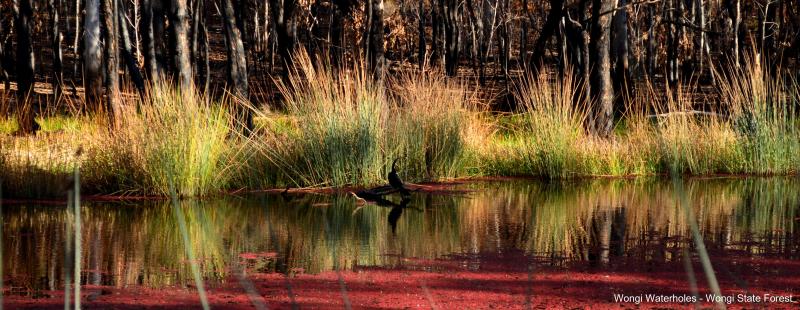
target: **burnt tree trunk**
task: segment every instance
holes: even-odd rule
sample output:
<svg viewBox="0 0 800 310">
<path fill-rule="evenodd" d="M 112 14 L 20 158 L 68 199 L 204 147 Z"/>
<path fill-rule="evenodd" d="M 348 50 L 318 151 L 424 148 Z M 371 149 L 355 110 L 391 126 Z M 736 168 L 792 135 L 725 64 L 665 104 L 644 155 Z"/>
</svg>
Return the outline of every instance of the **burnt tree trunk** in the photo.
<svg viewBox="0 0 800 310">
<path fill-rule="evenodd" d="M 384 46 L 384 34 L 383 30 L 384 26 L 383 17 L 383 0 L 369 0 L 367 3 L 367 13 L 366 46 L 366 58 L 369 72 L 371 72 L 376 79 L 382 79 L 384 74 L 385 67 Z"/>
<path fill-rule="evenodd" d="M 53 78 L 52 82 L 53 92 L 53 96 L 55 100 L 59 100 L 63 81 L 62 48 L 61 50 L 62 36 L 59 27 L 59 10 L 62 2 L 54 0 L 48 0 L 48 7 L 51 16 L 50 25 L 52 40 L 52 45 L 53 59 L 52 70 Z"/>
<path fill-rule="evenodd" d="M 544 25 L 541 32 L 534 45 L 533 53 L 530 59 L 530 64 L 531 68 L 538 69 L 544 57 L 547 42 L 554 34 L 563 15 L 563 10 L 564 0 L 550 0 L 550 10 L 548 14 Z"/>
<path fill-rule="evenodd" d="M 85 3 L 85 8 L 83 48 L 83 58 L 85 93 L 87 104 L 95 109 L 98 108 L 102 94 L 103 77 L 102 76 L 102 52 L 100 48 L 100 37 L 101 33 L 100 28 L 100 0 L 87 0 Z"/>
<path fill-rule="evenodd" d="M 417 54 L 418 60 L 418 66 L 421 70 L 424 66 L 426 55 L 426 49 L 425 26 L 425 20 L 424 1 L 419 1 L 418 12 L 418 50 Z M 468 3 L 471 0 L 467 0 Z"/>
<path fill-rule="evenodd" d="M 243 100 L 248 100 L 249 92 L 248 85 L 247 62 L 241 31 L 238 26 L 232 0 L 224 0 L 223 15 L 223 23 L 224 23 L 228 62 L 228 82 L 232 87 L 236 96 Z M 236 110 L 237 115 L 244 117 L 244 127 L 248 132 L 253 129 L 252 118 L 251 110 L 237 105 Z"/>
<path fill-rule="evenodd" d="M 508 14 L 510 0 L 498 0 L 497 5 L 497 14 L 503 19 L 500 21 L 499 30 L 498 51 L 500 64 L 504 78 L 508 80 L 509 74 L 510 44 L 511 46 L 509 24 L 510 22 Z"/>
<path fill-rule="evenodd" d="M 628 25 L 628 14 L 626 4 L 626 0 L 618 0 L 618 7 L 620 7 L 613 16 L 613 40 L 612 54 L 614 65 L 613 81 L 616 92 L 620 94 L 631 91 L 632 85 L 630 83 L 629 64 Z M 619 96 L 617 102 L 617 111 L 623 111 L 625 107 L 623 100 L 626 96 Z"/>
<path fill-rule="evenodd" d="M 153 38 L 151 42 L 153 46 L 154 57 L 157 74 L 155 77 L 162 78 L 162 75 L 169 71 L 168 51 L 167 46 L 168 46 L 167 33 L 165 25 L 165 6 L 169 4 L 164 0 L 151 0 L 151 23 Z"/>
<path fill-rule="evenodd" d="M 9 68 L 11 61 L 8 60 L 7 50 L 8 48 L 9 42 L 7 42 L 7 35 L 5 31 L 5 27 L 4 20 L 0 18 L 0 77 L 3 81 L 4 87 L 4 92 L 8 91 L 10 87 L 10 79 L 7 71 Z M 0 14 L 4 14 L 4 10 L 0 10 Z"/>
<path fill-rule="evenodd" d="M 119 8 L 118 18 L 119 28 L 119 33 L 121 36 L 122 45 L 121 46 L 120 51 L 125 62 L 126 67 L 130 75 L 132 81 L 139 92 L 140 96 L 144 96 L 144 80 L 138 65 L 138 61 L 133 53 L 131 40 L 127 24 L 127 11 L 125 8 L 124 1 L 119 1 Z"/>
<path fill-rule="evenodd" d="M 75 31 L 73 46 L 73 54 L 77 58 L 79 53 L 79 49 L 81 34 L 80 26 L 81 8 L 81 3 L 84 1 L 79 0 L 75 0 L 74 9 L 75 9 L 74 14 L 75 21 L 74 28 L 75 26 L 74 32 Z M 80 61 L 76 59 L 73 62 L 73 78 L 78 77 L 78 68 Z"/>
<path fill-rule="evenodd" d="M 657 3 L 652 3 L 647 5 L 647 21 L 647 46 L 646 59 L 647 73 L 649 77 L 653 76 L 656 66 L 656 31 L 655 20 L 656 16 L 655 11 Z"/>
<path fill-rule="evenodd" d="M 28 99 L 32 93 L 34 80 L 35 64 L 35 57 L 32 42 L 33 23 L 34 25 L 32 2 L 31 0 L 14 0 L 14 21 L 17 45 L 16 53 L 17 81 L 17 108 L 19 128 L 20 132 L 24 134 L 31 133 L 38 129 L 34 119 L 36 107 Z"/>
<path fill-rule="evenodd" d="M 276 34 L 276 42 L 279 55 L 281 59 L 281 63 L 283 67 L 283 72 L 284 76 L 287 75 L 289 70 L 292 66 L 292 53 L 294 49 L 294 38 L 292 28 L 293 16 L 293 12 L 296 4 L 294 0 L 270 0 L 269 6 L 272 14 L 272 24 Z"/>
<path fill-rule="evenodd" d="M 117 0 L 104 0 L 102 4 L 103 8 L 104 41 L 105 41 L 103 53 L 105 58 L 105 79 L 107 112 L 109 117 L 109 124 L 111 128 L 115 128 L 118 124 L 118 118 L 120 114 L 119 85 L 118 72 L 119 67 L 118 54 L 118 44 L 117 35 L 118 31 L 117 18 Z"/>
<path fill-rule="evenodd" d="M 586 93 L 590 93 L 590 78 L 591 70 L 589 45 L 590 41 L 590 34 L 581 23 L 575 20 L 571 16 L 567 16 L 565 23 L 566 33 L 572 43 L 577 43 L 577 55 L 573 58 L 577 59 L 577 71 L 578 69 L 585 88 L 584 90 Z"/>
<path fill-rule="evenodd" d="M 141 12 L 140 13 L 141 19 L 139 29 L 142 40 L 142 48 L 144 51 L 144 70 L 147 77 L 152 80 L 157 79 L 159 74 L 158 61 L 156 60 L 155 43 L 153 17 L 153 1 L 161 1 L 159 0 L 142 0 L 140 8 Z"/>
<path fill-rule="evenodd" d="M 613 104 L 614 96 L 611 78 L 610 43 L 610 37 L 611 15 L 601 13 L 611 11 L 614 7 L 614 0 L 594 0 L 592 8 L 593 9 L 592 16 L 591 54 L 592 72 L 591 81 L 592 97 L 594 108 L 592 129 L 594 133 L 602 137 L 608 137 L 611 132 L 613 124 Z"/>
<path fill-rule="evenodd" d="M 445 46 L 445 71 L 448 76 L 455 76 L 458 70 L 459 58 L 459 24 L 458 7 L 458 1 L 454 0 L 440 0 L 442 9 L 444 16 Z"/>
<path fill-rule="evenodd" d="M 189 38 L 189 21 L 187 0 L 171 0 L 170 15 L 170 21 L 174 45 L 171 49 L 173 52 L 172 56 L 175 69 L 180 87 L 185 90 L 191 89 L 194 85 L 193 80 L 192 68 L 190 59 Z"/>
</svg>

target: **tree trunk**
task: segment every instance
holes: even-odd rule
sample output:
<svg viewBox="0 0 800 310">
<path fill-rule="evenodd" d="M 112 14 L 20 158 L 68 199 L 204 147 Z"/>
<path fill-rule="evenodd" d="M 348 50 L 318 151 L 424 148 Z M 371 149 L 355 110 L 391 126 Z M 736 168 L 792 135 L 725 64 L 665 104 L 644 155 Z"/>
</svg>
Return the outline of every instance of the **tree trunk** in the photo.
<svg viewBox="0 0 800 310">
<path fill-rule="evenodd" d="M 140 7 L 141 13 L 140 35 L 142 38 L 142 48 L 144 51 L 144 71 L 149 79 L 154 80 L 158 78 L 159 73 L 158 62 L 156 59 L 154 31 L 153 16 L 153 6 L 152 1 L 161 1 L 159 0 L 142 0 L 142 3 Z"/>
<path fill-rule="evenodd" d="M 272 24 L 276 33 L 276 42 L 281 61 L 284 77 L 288 74 L 289 70 L 292 66 L 292 53 L 294 49 L 294 39 L 293 32 L 291 31 L 293 20 L 293 12 L 296 4 L 294 0 L 270 0 L 269 6 L 272 12 Z"/>
<path fill-rule="evenodd" d="M 419 1 L 418 14 L 418 54 L 418 66 L 420 70 L 424 68 L 423 67 L 425 62 L 426 52 L 425 24 L 425 20 L 424 1 Z M 466 1 L 470 3 L 470 0 Z"/>
<path fill-rule="evenodd" d="M 459 24 L 458 7 L 458 1 L 454 0 L 440 0 L 444 15 L 445 45 L 445 69 L 447 76 L 455 76 L 458 70 L 459 58 Z"/>
<path fill-rule="evenodd" d="M 613 81 L 615 90 L 619 93 L 624 93 L 630 91 L 633 85 L 629 85 L 630 79 L 629 71 L 628 28 L 628 15 L 626 5 L 626 0 L 618 0 L 618 7 L 622 8 L 617 10 L 613 18 L 613 41 L 612 54 L 614 58 L 614 76 Z M 626 96 L 620 96 L 617 101 L 617 111 L 623 111 L 625 107 L 623 100 Z"/>
<path fill-rule="evenodd" d="M 590 77 L 591 71 L 589 46 L 590 38 L 589 34 L 580 22 L 574 20 L 570 15 L 565 21 L 565 26 L 567 34 L 570 39 L 569 41 L 577 44 L 577 55 L 573 58 L 577 59 L 578 69 L 582 78 L 582 82 L 584 83 L 585 93 L 590 93 Z"/>
<path fill-rule="evenodd" d="M 201 25 L 202 35 L 202 46 L 203 46 L 201 59 L 203 60 L 203 73 L 204 73 L 202 82 L 203 88 L 203 94 L 208 94 L 210 83 L 210 73 L 209 50 L 209 43 L 207 29 L 206 24 L 205 26 L 205 19 Z"/>
<path fill-rule="evenodd" d="M 10 79 L 8 74 L 8 70 L 10 67 L 11 61 L 8 60 L 8 56 L 6 52 L 8 48 L 9 42 L 6 41 L 7 37 L 6 36 L 4 21 L 0 18 L 0 77 L 3 81 L 4 87 L 4 92 L 8 92 L 10 88 Z M 0 10 L 0 14 L 4 13 L 4 10 Z M 0 111 L 1 113 L 6 111 Z"/>
<path fill-rule="evenodd" d="M 439 58 L 441 54 L 439 45 L 441 29 L 442 28 L 440 16 L 440 8 L 438 0 L 432 0 L 431 3 L 431 15 L 432 33 L 431 56 L 432 64 L 435 65 L 439 64 Z"/>
<path fill-rule="evenodd" d="M 57 4 L 55 0 L 48 0 L 48 7 L 51 16 L 50 25 L 52 40 L 53 62 L 52 66 L 53 76 L 52 86 L 53 88 L 54 100 L 58 101 L 60 97 L 63 79 L 62 57 L 62 51 L 61 47 L 62 37 L 59 27 L 59 10 L 61 6 L 60 0 Z"/>
<path fill-rule="evenodd" d="M 165 0 L 150 0 L 152 13 L 151 18 L 153 39 L 151 42 L 152 46 L 153 44 L 155 65 L 157 73 L 154 77 L 163 78 L 160 76 L 169 71 L 169 67 L 168 46 L 166 38 L 168 37 L 165 27 L 165 5 L 168 5 Z"/>
<path fill-rule="evenodd" d="M 383 0 L 368 0 L 367 4 L 368 12 L 368 17 L 367 42 L 366 40 L 367 47 L 366 52 L 368 68 L 375 78 L 379 80 L 383 78 L 385 68 L 384 47 L 384 34 L 383 30 L 384 26 L 383 17 Z"/>
<path fill-rule="evenodd" d="M 33 23 L 34 25 L 32 2 L 31 0 L 14 0 L 14 20 L 17 43 L 17 59 L 16 63 L 17 69 L 17 108 L 19 128 L 20 132 L 24 134 L 32 133 L 38 129 L 34 117 L 36 113 L 36 107 L 28 100 L 30 95 L 32 95 L 35 67 L 35 56 L 33 50 L 32 39 Z"/>
<path fill-rule="evenodd" d="M 741 5 L 740 0 L 734 0 L 733 7 L 733 44 L 734 64 L 739 67 L 740 61 L 740 36 L 741 16 Z"/>
<path fill-rule="evenodd" d="M 667 16 L 667 20 L 671 21 L 667 27 L 667 57 L 666 61 L 667 67 L 667 81 L 673 85 L 677 83 L 679 79 L 679 64 L 680 34 L 679 27 L 677 24 L 680 17 L 679 11 L 675 5 L 676 0 L 670 0 L 668 3 L 669 7 L 664 11 Z"/>
<path fill-rule="evenodd" d="M 499 39 L 498 44 L 500 64 L 503 73 L 503 77 L 507 80 L 509 76 L 509 63 L 511 42 L 510 41 L 509 16 L 508 12 L 509 8 L 509 0 L 497 0 L 498 14 L 502 18 L 501 23 L 499 26 Z"/>
<path fill-rule="evenodd" d="M 119 32 L 121 36 L 122 44 L 120 51 L 121 52 L 132 81 L 139 92 L 140 96 L 144 96 L 144 81 L 141 73 L 139 69 L 138 62 L 132 51 L 132 45 L 127 25 L 127 11 L 125 8 L 124 1 L 119 1 L 119 8 L 118 18 L 119 26 Z"/>
<path fill-rule="evenodd" d="M 180 87 L 184 90 L 190 90 L 194 85 L 193 81 L 192 68 L 190 59 L 189 38 L 189 22 L 187 0 L 171 0 L 171 8 L 170 20 L 174 46 L 172 46 L 174 67 L 176 71 Z"/>
<path fill-rule="evenodd" d="M 237 25 L 236 17 L 232 0 L 224 0 L 223 15 L 228 61 L 228 81 L 232 86 L 236 95 L 243 100 L 248 100 L 248 86 L 247 63 L 241 32 Z M 248 132 L 253 129 L 251 109 L 245 108 L 240 111 L 241 106 L 237 106 L 236 111 L 237 115 L 245 117 L 245 128 Z"/>
<path fill-rule="evenodd" d="M 696 44 L 698 51 L 699 55 L 697 59 L 697 63 L 699 75 L 702 77 L 704 70 L 704 55 L 706 43 L 705 10 L 705 5 L 703 0 L 695 0 L 696 15 L 695 21 L 699 29 L 699 30 L 696 36 L 697 40 Z"/>
<path fill-rule="evenodd" d="M 594 106 L 594 113 L 593 117 L 594 123 L 593 129 L 594 133 L 602 137 L 606 137 L 610 136 L 613 124 L 613 102 L 614 98 L 613 87 L 611 79 L 610 56 L 610 36 L 611 14 L 600 14 L 614 9 L 614 0 L 594 0 L 593 6 L 592 19 L 591 54 L 593 70 L 591 80 L 592 98 Z"/>
<path fill-rule="evenodd" d="M 656 65 L 656 57 L 655 52 L 656 42 L 655 13 L 656 3 L 647 4 L 648 8 L 647 27 L 648 27 L 647 52 L 646 67 L 647 65 L 647 74 L 652 77 L 654 73 Z"/>
<path fill-rule="evenodd" d="M 109 114 L 109 125 L 113 130 L 118 124 L 118 118 L 120 114 L 119 86 L 118 71 L 119 67 L 118 54 L 118 44 L 117 35 L 118 31 L 117 0 L 103 0 L 103 9 L 104 38 L 105 74 L 105 78 L 107 113 Z"/>
<path fill-rule="evenodd" d="M 73 78 L 78 78 L 78 68 L 80 61 L 78 61 L 79 49 L 81 34 L 80 28 L 81 6 L 82 0 L 75 0 L 75 10 L 74 14 L 75 22 L 74 30 L 75 32 L 73 46 L 73 54 L 77 58 L 73 62 Z"/>
<path fill-rule="evenodd" d="M 544 57 L 547 42 L 553 35 L 558 26 L 558 24 L 561 20 L 563 15 L 563 10 L 564 0 L 550 0 L 550 10 L 547 16 L 547 18 L 541 32 L 534 45 L 533 52 L 530 61 L 531 68 L 538 68 Z"/>
<path fill-rule="evenodd" d="M 102 76 L 102 52 L 100 48 L 100 0 L 86 0 L 85 5 L 84 29 L 85 28 L 83 43 L 84 44 L 83 51 L 85 93 L 87 104 L 95 109 L 98 108 L 102 94 L 102 87 L 103 83 Z"/>
</svg>

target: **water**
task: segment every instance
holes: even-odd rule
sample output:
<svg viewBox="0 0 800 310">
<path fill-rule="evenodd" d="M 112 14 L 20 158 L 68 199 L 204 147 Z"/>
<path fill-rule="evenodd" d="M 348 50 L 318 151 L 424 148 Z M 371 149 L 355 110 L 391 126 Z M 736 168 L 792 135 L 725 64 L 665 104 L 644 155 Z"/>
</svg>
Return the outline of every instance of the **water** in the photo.
<svg viewBox="0 0 800 310">
<path fill-rule="evenodd" d="M 530 259 L 527 263 L 567 269 L 584 262 L 601 269 L 618 261 L 667 262 L 680 260 L 683 248 L 692 247 L 690 225 L 683 207 L 688 207 L 712 255 L 734 255 L 755 259 L 800 259 L 800 182 L 797 178 L 687 179 L 677 193 L 671 181 L 650 179 L 547 182 L 528 180 L 475 182 L 449 187 L 447 192 L 415 193 L 405 209 L 358 204 L 351 195 L 251 195 L 211 200 L 181 202 L 189 234 L 204 279 L 213 286 L 241 268 L 247 272 L 312 273 L 368 266 L 396 267 L 408 263 L 407 258 L 415 258 L 415 268 L 436 269 L 419 261 L 455 258 L 465 268 L 481 272 L 482 254 L 521 251 Z M 89 285 L 168 287 L 191 285 L 192 278 L 177 220 L 168 201 L 139 203 L 84 203 L 82 210 L 83 227 L 82 284 Z M 41 291 L 63 289 L 63 277 L 66 207 L 49 205 L 3 205 L 3 273 L 8 293 L 35 297 Z M 685 195 L 688 206 L 680 205 L 681 194 Z"/>
</svg>

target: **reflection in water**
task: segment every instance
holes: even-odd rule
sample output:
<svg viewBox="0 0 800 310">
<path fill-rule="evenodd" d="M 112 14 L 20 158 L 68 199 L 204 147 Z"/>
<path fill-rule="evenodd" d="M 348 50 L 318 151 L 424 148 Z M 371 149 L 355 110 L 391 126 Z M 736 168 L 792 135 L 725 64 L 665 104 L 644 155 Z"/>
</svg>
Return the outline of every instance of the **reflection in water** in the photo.
<svg viewBox="0 0 800 310">
<path fill-rule="evenodd" d="M 309 273 L 360 266 L 397 266 L 405 263 L 404 257 L 435 258 L 520 249 L 531 255 L 536 263 L 568 267 L 571 262 L 586 261 L 601 267 L 621 257 L 649 262 L 665 262 L 680 259 L 683 249 L 692 244 L 690 227 L 670 182 L 655 180 L 597 180 L 548 183 L 528 181 L 476 183 L 463 186 L 474 191 L 457 195 L 414 194 L 412 198 L 387 207 L 368 205 L 357 208 L 355 199 L 347 195 L 334 196 L 308 195 L 286 199 L 286 195 L 266 195 L 243 198 L 234 197 L 211 201 L 184 201 L 181 206 L 186 218 L 188 231 L 204 277 L 210 281 L 222 279 L 239 264 L 258 272 Z M 145 204 L 87 204 L 83 209 L 83 283 L 122 287 L 134 285 L 158 286 L 184 286 L 191 282 L 191 273 L 174 214 L 167 203 L 153 202 Z M 800 207 L 800 182 L 796 179 L 771 178 L 762 179 L 687 180 L 682 186 L 709 250 L 758 257 L 800 258 L 797 226 Z M 61 289 L 66 208 L 49 206 L 5 206 L 3 229 L 3 273 L 12 292 L 30 294 L 40 290 Z M 470 267 L 480 268 L 480 261 L 469 260 Z"/>
</svg>

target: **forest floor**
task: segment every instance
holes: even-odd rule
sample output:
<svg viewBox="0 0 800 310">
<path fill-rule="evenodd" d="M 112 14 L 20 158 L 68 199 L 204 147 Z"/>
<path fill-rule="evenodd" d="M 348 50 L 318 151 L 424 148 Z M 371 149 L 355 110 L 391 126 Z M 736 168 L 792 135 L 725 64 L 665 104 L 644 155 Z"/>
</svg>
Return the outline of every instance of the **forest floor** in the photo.
<svg viewBox="0 0 800 310">
<path fill-rule="evenodd" d="M 567 267 L 551 266 L 540 258 L 533 258 L 519 251 L 451 257 L 434 260 L 404 259 L 399 266 L 390 268 L 357 266 L 349 271 L 304 274 L 301 269 L 289 277 L 281 273 L 261 273 L 255 270 L 248 272 L 247 276 L 260 296 L 255 296 L 256 303 L 266 304 L 269 309 L 308 308 L 344 308 L 348 302 L 353 308 L 420 308 L 465 309 L 485 308 L 570 309 L 591 307 L 595 309 L 644 308 L 688 308 L 692 303 L 619 302 L 614 299 L 615 294 L 646 298 L 647 294 L 666 296 L 691 296 L 687 274 L 680 259 L 664 262 L 648 262 L 639 257 L 612 257 L 606 266 L 594 266 L 588 263 L 571 264 Z M 796 291 L 800 284 L 800 261 L 740 256 L 732 252 L 716 253 L 712 251 L 714 265 L 723 295 L 734 298 L 727 308 L 796 308 L 800 302 Z M 195 288 L 117 288 L 109 286 L 83 286 L 83 307 L 88 309 L 103 308 L 126 309 L 199 307 L 200 301 Z M 209 303 L 213 309 L 253 309 L 255 305 L 236 277 L 232 276 L 221 283 L 213 284 L 207 289 Z M 6 293 L 5 306 L 13 309 L 26 308 L 40 308 L 59 309 L 63 307 L 63 291 L 43 292 L 36 298 Z M 793 302 L 742 303 L 736 301 L 737 293 L 764 298 L 765 294 L 773 296 L 791 296 Z M 695 259 L 694 268 L 701 300 L 709 291 L 700 264 Z M 706 308 L 714 305 L 705 301 L 697 305 Z"/>
</svg>

